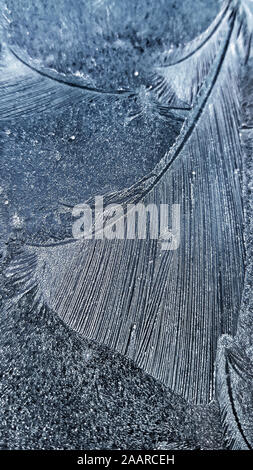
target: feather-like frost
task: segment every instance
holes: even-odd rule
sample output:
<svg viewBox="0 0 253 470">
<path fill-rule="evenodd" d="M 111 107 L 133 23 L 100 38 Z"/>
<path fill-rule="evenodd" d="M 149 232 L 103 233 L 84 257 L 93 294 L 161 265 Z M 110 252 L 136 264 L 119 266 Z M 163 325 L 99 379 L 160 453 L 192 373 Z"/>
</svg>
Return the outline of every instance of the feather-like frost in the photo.
<svg viewBox="0 0 253 470">
<path fill-rule="evenodd" d="M 192 79 L 186 82 L 186 95 L 182 95 L 180 86 L 175 93 L 179 100 L 191 97 L 192 108 L 174 145 L 149 175 L 131 188 L 105 196 L 105 203 L 121 203 L 125 208 L 127 203 L 162 204 L 181 204 L 181 238 L 179 248 L 174 251 L 161 251 L 159 240 L 68 240 L 57 245 L 42 247 L 26 247 L 20 257 L 9 268 L 5 274 L 20 284 L 20 296 L 36 286 L 37 299 L 55 311 L 66 324 L 83 336 L 104 344 L 132 359 L 141 368 L 187 399 L 196 403 L 207 403 L 213 396 L 213 368 L 218 338 L 223 334 L 235 334 L 244 278 L 243 214 L 240 183 L 238 173 L 242 164 L 242 151 L 239 135 L 240 113 L 239 90 L 239 72 L 241 60 L 246 58 L 245 43 L 245 29 L 242 25 L 242 18 L 236 4 L 225 9 L 217 21 L 217 32 L 222 26 L 222 32 L 214 46 L 212 37 L 209 50 L 208 32 L 204 47 L 196 47 L 191 56 L 187 47 L 187 66 L 180 68 L 180 80 L 186 80 L 189 70 L 193 70 Z M 177 63 L 173 77 L 178 75 Z M 175 88 L 174 77 L 170 86 Z"/>
<path fill-rule="evenodd" d="M 253 87 L 252 48 L 247 50 L 247 55 L 250 59 L 248 65 L 244 70 L 241 91 L 242 114 L 241 125 L 241 139 L 244 151 L 244 187 L 245 205 L 244 209 L 245 215 L 245 236 L 247 255 L 247 268 L 245 278 L 245 282 L 236 335 L 234 338 L 225 336 L 219 340 L 216 364 L 216 395 L 220 408 L 222 424 L 226 446 L 233 450 L 253 450 L 253 376 L 252 345 L 253 326 L 252 319 L 253 306 L 252 285 L 253 266 L 252 245 L 252 210 L 253 206 L 252 195 L 248 190 L 252 185 L 252 180 L 253 128 L 252 95 Z"/>
<path fill-rule="evenodd" d="M 229 0 L 225 1 L 221 11 L 207 30 L 198 37 L 184 46 L 171 51 L 168 55 L 164 66 L 156 67 L 154 71 L 152 91 L 160 102 L 166 105 L 174 106 L 184 108 L 191 106 L 210 69 L 223 41 L 230 23 L 233 19 L 233 12 L 236 8 L 238 12 L 238 25 L 237 32 L 242 39 L 249 36 L 246 25 L 247 19 L 244 7 L 237 1 Z"/>
</svg>

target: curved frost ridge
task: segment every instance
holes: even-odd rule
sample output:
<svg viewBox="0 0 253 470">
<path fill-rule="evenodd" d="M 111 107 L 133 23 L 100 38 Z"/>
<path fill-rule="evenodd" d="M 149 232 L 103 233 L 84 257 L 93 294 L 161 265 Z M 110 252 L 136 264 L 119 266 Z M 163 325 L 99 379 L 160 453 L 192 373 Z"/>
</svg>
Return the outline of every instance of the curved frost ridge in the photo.
<svg viewBox="0 0 253 470">
<path fill-rule="evenodd" d="M 91 93 L 98 94 L 121 95 L 126 94 L 133 93 L 133 91 L 126 89 L 121 88 L 116 90 L 102 89 L 89 85 L 81 76 L 80 78 L 74 75 L 68 75 L 60 73 L 53 69 L 42 67 L 40 63 L 35 60 L 30 58 L 23 50 L 16 46 L 9 47 L 9 49 L 13 56 L 24 65 L 40 75 L 49 78 L 58 82 L 75 88 L 79 88 Z"/>
<path fill-rule="evenodd" d="M 63 76 L 52 70 L 43 70 L 38 68 L 35 62 L 27 58 L 22 58 L 23 51 L 11 49 L 4 45 L 1 53 L 0 66 L 1 75 L 0 78 L 0 121 L 12 120 L 21 116 L 25 116 L 35 112 L 43 112 L 52 109 L 56 110 L 63 107 L 69 106 L 76 102 L 80 102 L 83 100 L 92 101 L 102 99 L 115 99 L 126 96 L 133 95 L 133 93 L 125 90 L 119 90 L 112 92 L 105 90 L 101 90 L 91 86 L 86 85 L 82 82 L 69 78 Z"/>
<path fill-rule="evenodd" d="M 220 406 L 222 423 L 227 447 L 232 450 L 253 450 L 253 404 L 252 400 L 253 384 L 253 362 L 237 344 L 236 340 L 229 336 L 223 336 L 219 342 L 216 364 L 217 364 L 216 395 Z"/>
</svg>

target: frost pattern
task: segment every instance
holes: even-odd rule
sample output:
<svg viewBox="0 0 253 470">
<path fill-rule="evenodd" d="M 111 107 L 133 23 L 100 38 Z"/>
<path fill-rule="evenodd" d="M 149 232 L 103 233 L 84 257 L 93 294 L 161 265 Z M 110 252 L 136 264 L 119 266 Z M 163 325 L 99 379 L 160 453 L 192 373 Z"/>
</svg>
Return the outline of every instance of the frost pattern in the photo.
<svg viewBox="0 0 253 470">
<path fill-rule="evenodd" d="M 162 89 L 158 80 L 153 86 L 153 92 L 158 92 L 160 102 L 170 106 L 186 100 L 191 109 L 174 145 L 148 176 L 126 190 L 106 195 L 106 201 L 124 204 L 142 202 L 146 204 L 180 204 L 182 213 L 181 244 L 176 252 L 161 252 L 156 240 L 100 240 L 79 242 L 68 240 L 57 245 L 42 247 L 27 246 L 5 274 L 23 285 L 22 294 L 36 287 L 38 300 L 56 311 L 64 322 L 83 336 L 104 344 L 130 358 L 140 367 L 179 394 L 195 403 L 207 403 L 213 396 L 213 370 L 218 338 L 223 334 L 235 335 L 244 279 L 243 213 L 240 182 L 238 174 L 242 167 L 242 151 L 239 133 L 240 120 L 239 77 L 241 59 L 247 62 L 251 39 L 242 7 L 236 2 L 230 2 L 207 33 L 178 54 L 177 60 L 171 67 L 172 75 L 166 74 Z M 185 94 L 175 86 L 178 64 L 180 68 L 182 83 L 189 77 Z"/>
</svg>

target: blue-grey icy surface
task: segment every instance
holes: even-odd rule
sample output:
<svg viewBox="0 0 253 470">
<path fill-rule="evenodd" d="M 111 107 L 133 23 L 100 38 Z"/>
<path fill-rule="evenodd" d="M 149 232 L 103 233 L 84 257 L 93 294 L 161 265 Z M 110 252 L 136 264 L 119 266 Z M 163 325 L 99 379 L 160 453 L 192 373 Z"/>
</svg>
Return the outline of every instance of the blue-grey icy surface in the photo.
<svg viewBox="0 0 253 470">
<path fill-rule="evenodd" d="M 13 286 L 3 282 L 1 276 L 0 365 L 1 380 L 0 391 L 0 446 L 4 449 L 117 449 L 188 448 L 217 449 L 223 446 L 216 403 L 205 407 L 192 407 L 121 357 L 101 347 L 85 342 L 72 332 L 50 311 L 31 308 L 31 298 L 25 297 L 19 306 L 4 309 L 7 300 L 13 292 Z M 122 105 L 110 103 L 111 109 L 104 103 L 81 109 L 76 103 L 70 111 L 62 111 L 57 122 L 37 116 L 18 123 L 13 134 L 8 123 L 0 129 L 1 160 L 1 185 L 0 200 L 2 267 L 7 264 L 20 243 L 28 238 L 41 241 L 58 240 L 65 236 L 65 218 L 59 207 L 62 200 L 70 205 L 84 201 L 92 187 L 98 193 L 121 188 L 134 182 L 154 167 L 180 130 L 180 126 L 171 123 L 170 130 L 162 120 L 157 123 L 148 117 L 140 123 L 134 120 L 125 126 L 126 111 Z M 112 88 L 140 86 L 145 83 L 148 66 L 166 62 L 166 51 L 193 38 L 209 25 L 219 9 L 216 0 L 148 1 L 73 1 L 67 0 L 55 1 L 9 0 L 1 3 L 9 44 L 18 45 L 42 64 L 64 73 L 80 75 L 95 86 Z"/>
</svg>

